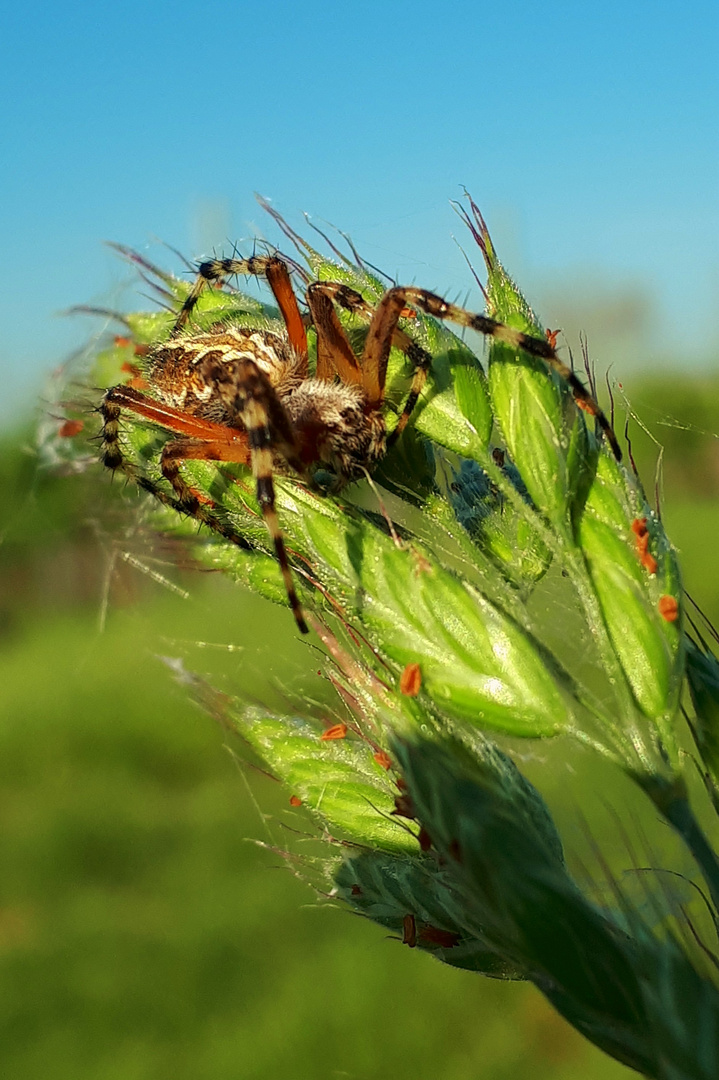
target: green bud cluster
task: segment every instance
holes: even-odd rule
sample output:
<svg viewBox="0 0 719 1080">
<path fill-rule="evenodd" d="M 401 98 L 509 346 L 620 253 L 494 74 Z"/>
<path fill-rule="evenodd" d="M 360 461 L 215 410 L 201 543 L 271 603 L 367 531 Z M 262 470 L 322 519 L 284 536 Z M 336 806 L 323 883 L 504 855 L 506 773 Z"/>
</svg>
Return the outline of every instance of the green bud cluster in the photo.
<svg viewBox="0 0 719 1080">
<path fill-rule="evenodd" d="M 714 913 L 719 907 L 719 865 L 690 805 L 679 714 L 686 674 L 696 717 L 691 729 L 705 782 L 719 813 L 719 664 L 704 643 L 688 643 L 678 559 L 636 476 L 616 461 L 563 379 L 544 363 L 496 340 L 482 356 L 445 325 L 418 311 L 400 325 L 432 358 L 432 370 L 409 425 L 367 483 L 332 494 L 326 476 L 275 476 L 277 511 L 301 604 L 333 663 L 330 673 L 340 701 L 330 720 L 309 703 L 282 714 L 227 698 L 228 718 L 332 846 L 326 866 L 347 905 L 445 963 L 494 977 L 531 980 L 569 1021 L 609 1054 L 651 1077 L 711 1077 L 719 1067 L 719 1001 L 713 984 L 672 933 L 659 938 L 617 888 L 613 911 L 589 901 L 567 870 L 557 829 L 539 793 L 490 738 L 576 739 L 626 771 L 683 839 L 704 876 Z M 166 433 L 127 413 L 119 438 L 130 470 L 158 494 L 149 504 L 157 526 L 182 538 L 197 560 L 278 604 L 287 595 L 248 469 L 198 460 L 181 463 L 186 482 L 203 495 L 221 529 L 197 531 L 197 522 L 177 514 L 158 460 Z M 544 340 L 546 333 L 497 258 L 484 222 L 473 204 L 470 225 L 486 262 L 488 315 L 524 333 Z M 99 355 L 95 380 L 111 386 L 130 359 L 142 376 L 142 349 L 170 333 L 171 317 L 165 312 L 123 316 L 127 335 Z M 223 323 L 281 329 L 277 310 L 239 292 L 206 289 L 193 316 L 202 330 Z M 349 284 L 374 308 L 385 288 L 357 259 L 329 260 L 293 235 L 309 266 L 309 278 Z M 413 373 L 405 355 L 393 347 L 388 366 L 387 427 L 392 430 Z M 577 628 L 563 638 L 544 616 L 558 593 Z M 337 309 L 352 346 L 359 353 L 368 327 L 360 314 Z M 180 304 L 188 285 L 162 273 L 161 288 Z M 691 1008 L 704 1018 L 699 1040 Z M 317 347 L 310 327 L 310 367 Z"/>
</svg>

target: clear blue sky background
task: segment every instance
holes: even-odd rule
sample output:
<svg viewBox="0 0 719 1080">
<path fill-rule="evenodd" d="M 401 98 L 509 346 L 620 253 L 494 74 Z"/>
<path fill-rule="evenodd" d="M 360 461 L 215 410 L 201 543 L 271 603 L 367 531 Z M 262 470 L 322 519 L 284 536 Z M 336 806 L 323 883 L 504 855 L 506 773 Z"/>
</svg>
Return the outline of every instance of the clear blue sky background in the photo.
<svg viewBox="0 0 719 1080">
<path fill-rule="evenodd" d="M 719 7 L 713 2 L 532 2 L 354 3 L 143 2 L 8 3 L 0 21 L 1 148 L 0 153 L 0 362 L 3 368 L 1 417 L 7 420 L 39 385 L 41 374 L 87 336 L 89 324 L 54 315 L 76 302 L 128 303 L 119 287 L 129 273 L 100 243 L 111 238 L 143 249 L 158 237 L 193 257 L 261 232 L 275 236 L 251 195 L 260 190 L 297 225 L 305 210 L 350 232 L 365 257 L 398 276 L 457 296 L 472 283 L 451 235 L 462 231 L 447 202 L 466 184 L 486 213 L 505 262 L 526 285 L 576 277 L 645 287 L 656 304 L 659 337 L 679 358 L 717 357 L 714 311 L 719 294 Z"/>
</svg>

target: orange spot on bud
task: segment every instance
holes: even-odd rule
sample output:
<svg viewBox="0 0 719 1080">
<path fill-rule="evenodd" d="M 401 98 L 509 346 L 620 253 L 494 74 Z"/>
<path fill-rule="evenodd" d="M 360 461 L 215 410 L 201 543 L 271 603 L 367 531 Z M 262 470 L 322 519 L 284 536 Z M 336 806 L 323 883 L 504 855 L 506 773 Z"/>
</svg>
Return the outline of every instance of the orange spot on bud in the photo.
<svg viewBox="0 0 719 1080">
<path fill-rule="evenodd" d="M 347 725 L 343 723 L 338 723 L 325 730 L 320 737 L 321 741 L 331 741 L 344 739 L 346 737 L 348 729 Z"/>
<path fill-rule="evenodd" d="M 399 690 L 401 694 L 412 697 L 416 697 L 420 691 L 421 685 L 421 672 L 420 665 L 416 663 L 408 663 L 405 668 L 400 678 Z"/>
<path fill-rule="evenodd" d="M 139 390 L 145 390 L 149 388 L 149 384 L 142 375 L 141 369 L 136 365 L 126 361 L 122 365 L 120 370 L 124 373 L 133 376 L 126 382 L 129 387 Z"/>
<path fill-rule="evenodd" d="M 398 777 L 396 781 L 396 786 L 400 791 L 404 792 L 408 790 L 408 786 L 406 782 L 403 777 Z"/>
<path fill-rule="evenodd" d="M 420 928 L 418 934 L 419 940 L 424 943 L 438 946 L 444 948 L 451 948 L 457 946 L 460 941 L 460 936 L 455 932 L 445 930 L 429 925 Z"/>
<path fill-rule="evenodd" d="M 292 795 L 289 800 L 290 805 L 294 807 L 298 807 L 302 805 L 301 799 L 297 795 Z"/>
<path fill-rule="evenodd" d="M 58 436 L 65 438 L 70 438 L 75 436 L 83 430 L 84 426 L 83 422 L 78 420 L 66 420 L 58 430 Z"/>
<path fill-rule="evenodd" d="M 117 347 L 128 347 L 133 343 L 129 337 L 120 335 L 116 335 L 114 338 L 114 345 Z"/>
<path fill-rule="evenodd" d="M 430 573 L 432 570 L 432 565 L 426 558 L 417 552 L 414 552 L 415 571 L 417 575 L 421 573 Z"/>
<path fill-rule="evenodd" d="M 150 349 L 149 345 L 145 344 L 137 343 L 134 348 L 134 355 L 139 356 L 145 356 L 149 353 Z"/>
<path fill-rule="evenodd" d="M 640 561 L 644 567 L 651 574 L 655 574 L 657 570 L 657 561 L 648 550 L 650 540 L 650 536 L 647 524 L 647 517 L 634 519 L 631 524 L 631 529 L 636 538 L 636 548 Z"/>
<path fill-rule="evenodd" d="M 420 849 L 424 852 L 430 850 L 432 843 L 431 837 L 424 827 L 422 826 L 419 833 L 418 838 Z"/>
<path fill-rule="evenodd" d="M 674 622 L 678 619 L 679 613 L 679 605 L 677 599 L 670 595 L 666 594 L 661 596 L 658 602 L 658 610 L 663 619 L 669 622 Z"/>
<path fill-rule="evenodd" d="M 362 895 L 362 891 L 359 885 L 355 883 L 351 888 L 351 895 L 355 896 Z"/>
<path fill-rule="evenodd" d="M 391 759 L 387 753 L 381 750 L 373 755 L 374 760 L 383 768 L 386 770 L 390 769 L 392 765 Z"/>
<path fill-rule="evenodd" d="M 551 348 L 556 350 L 557 344 L 557 338 L 560 330 L 554 330 L 546 329 L 545 334 L 546 338 Z"/>
<path fill-rule="evenodd" d="M 402 943 L 412 948 L 416 947 L 417 938 L 417 934 L 415 917 L 411 914 L 406 914 L 403 920 L 403 936 Z"/>
<path fill-rule="evenodd" d="M 656 574 L 658 566 L 657 560 L 649 553 L 646 551 L 643 555 L 641 560 L 642 564 L 648 572 L 652 575 Z"/>
</svg>

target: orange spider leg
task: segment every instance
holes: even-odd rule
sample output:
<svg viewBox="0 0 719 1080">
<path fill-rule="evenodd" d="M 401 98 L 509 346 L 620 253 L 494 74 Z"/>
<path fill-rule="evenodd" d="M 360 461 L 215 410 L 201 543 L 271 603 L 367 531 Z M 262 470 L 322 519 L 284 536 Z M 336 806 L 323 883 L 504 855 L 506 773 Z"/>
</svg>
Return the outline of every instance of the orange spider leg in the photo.
<svg viewBox="0 0 719 1080">
<path fill-rule="evenodd" d="M 362 384 L 362 372 L 330 298 L 321 283 L 315 283 L 307 290 L 307 300 L 317 334 L 317 360 L 316 377 L 330 382 L 337 373 L 345 384 Z"/>
<path fill-rule="evenodd" d="M 105 419 L 105 426 L 117 418 L 120 409 L 124 408 L 176 434 L 207 441 L 224 442 L 228 445 L 236 440 L 247 442 L 247 436 L 244 430 L 231 428 L 193 415 L 153 399 L 131 387 L 120 384 L 108 390 L 103 400 L 101 411 Z M 107 442 L 107 430 L 105 436 Z"/>
<path fill-rule="evenodd" d="M 316 282 L 309 287 L 307 298 L 318 333 L 318 378 L 331 378 L 330 360 L 344 382 L 360 382 L 365 392 L 369 409 L 379 409 L 384 399 L 387 365 L 391 346 L 402 350 L 414 365 L 415 373 L 408 397 L 395 429 L 388 438 L 387 445 L 391 446 L 401 434 L 416 404 L 431 366 L 431 356 L 398 327 L 398 319 L 407 316 L 410 311 L 403 303 L 397 303 L 392 290 L 384 294 L 377 309 L 373 309 L 358 292 L 340 283 Z M 353 313 L 358 313 L 370 319 L 370 326 L 361 361 L 355 358 L 331 301 Z"/>
<path fill-rule="evenodd" d="M 383 385 L 391 337 L 402 309 L 408 303 L 441 321 L 447 320 L 472 329 L 485 336 L 542 360 L 568 384 L 578 405 L 593 416 L 604 433 L 617 461 L 621 461 L 622 455 L 616 436 L 608 419 L 591 393 L 558 355 L 552 344 L 545 338 L 533 337 L 486 316 L 472 313 L 426 290 L 410 286 L 390 288 L 377 307 L 366 343 L 362 366 L 367 368 L 368 378 L 373 380 L 373 389 Z M 414 378 L 416 384 L 422 374 L 419 370 Z M 393 437 L 401 429 L 399 423 Z M 416 388 L 413 383 L 410 399 Z"/>
<path fill-rule="evenodd" d="M 362 296 L 359 292 L 340 282 L 313 282 L 312 289 L 327 295 L 340 307 L 354 314 L 358 314 L 371 323 L 375 310 Z M 393 334 L 391 345 L 406 353 L 413 341 L 402 329 L 396 328 Z M 400 313 L 400 318 L 416 318 L 416 312 L 409 308 L 404 308 Z"/>
<path fill-rule="evenodd" d="M 400 289 L 390 289 L 383 296 L 373 315 L 365 343 L 362 360 L 363 384 L 369 403 L 379 406 L 383 402 L 387 366 L 393 335 L 405 303 Z"/>
<path fill-rule="evenodd" d="M 397 337 L 400 333 L 406 343 L 402 346 L 415 369 L 411 387 L 402 412 L 394 429 L 387 440 L 388 447 L 392 446 L 404 429 L 416 405 L 431 367 L 431 356 L 419 345 L 398 329 L 397 324 L 405 309 L 407 289 L 397 287 L 387 291 L 374 312 L 366 340 L 361 363 L 363 374 L 363 384 L 369 400 L 378 407 L 383 402 L 388 361 L 391 345 L 397 343 Z"/>
<path fill-rule="evenodd" d="M 247 466 L 251 464 L 251 454 L 246 432 L 240 432 L 241 438 L 228 437 L 232 429 L 226 429 L 227 434 L 223 437 L 215 439 L 184 439 L 171 441 L 163 447 L 161 455 L 161 470 L 165 478 L 171 485 L 183 507 L 191 514 L 196 514 L 200 504 L 214 505 L 211 499 L 186 484 L 180 472 L 179 465 L 184 460 L 199 460 L 235 463 Z"/>
<path fill-rule="evenodd" d="M 274 295 L 286 326 L 288 337 L 292 345 L 298 353 L 306 358 L 308 349 L 306 331 L 294 291 L 292 287 L 287 266 L 283 260 L 274 257 L 268 260 L 265 274 L 269 285 Z"/>
<path fill-rule="evenodd" d="M 246 541 L 208 511 L 207 506 L 212 505 L 210 499 L 186 485 L 179 474 L 177 459 L 198 458 L 231 461 L 248 464 L 250 460 L 249 440 L 245 431 L 210 422 L 154 400 L 127 386 L 120 385 L 110 389 L 106 394 L 100 407 L 103 418 L 102 440 L 104 464 L 113 470 L 121 469 L 157 499 L 175 510 L 192 514 L 200 521 L 243 548 L 249 547 Z M 169 431 L 187 437 L 166 444 L 162 451 L 161 468 L 163 475 L 173 488 L 176 498 L 172 498 L 152 480 L 137 473 L 136 469 L 125 460 L 119 440 L 119 418 L 123 408 Z"/>
</svg>

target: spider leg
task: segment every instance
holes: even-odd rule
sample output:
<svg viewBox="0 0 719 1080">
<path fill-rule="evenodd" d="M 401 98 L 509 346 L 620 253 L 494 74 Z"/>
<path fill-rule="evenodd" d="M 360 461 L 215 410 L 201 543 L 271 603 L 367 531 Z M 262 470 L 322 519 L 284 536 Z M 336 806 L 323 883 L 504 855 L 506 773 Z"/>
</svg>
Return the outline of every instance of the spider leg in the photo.
<svg viewBox="0 0 719 1080">
<path fill-rule="evenodd" d="M 375 312 L 375 308 L 357 291 L 342 283 L 326 281 L 312 283 L 310 287 L 313 291 L 324 293 L 340 307 L 349 312 L 361 315 L 370 322 Z M 392 345 L 406 353 L 413 340 L 401 329 L 395 328 L 392 339 Z M 400 313 L 402 317 L 413 314 L 408 308 Z"/>
<path fill-rule="evenodd" d="M 244 431 L 211 422 L 158 401 L 127 385 L 117 385 L 107 391 L 99 407 L 103 419 L 102 438 L 104 464 L 111 469 L 121 468 L 130 472 L 119 445 L 119 420 L 122 409 L 126 409 L 165 429 L 190 438 L 224 445 L 229 455 L 225 460 L 235 461 L 240 460 L 232 449 L 237 442 L 247 448 L 247 437 Z"/>
<path fill-rule="evenodd" d="M 200 458 L 249 464 L 250 456 L 246 433 L 204 420 L 151 399 L 128 386 L 121 385 L 112 388 L 106 394 L 99 408 L 103 418 L 102 439 L 104 464 L 114 471 L 120 469 L 131 479 L 162 503 L 181 513 L 189 514 L 243 549 L 250 550 L 251 546 L 228 525 L 211 513 L 207 500 L 203 499 L 179 477 L 172 476 L 172 466 L 166 466 L 165 459 L 171 459 L 176 471 L 175 457 Z M 119 419 L 123 408 L 168 430 L 191 437 L 166 444 L 161 461 L 163 474 L 174 489 L 176 497 L 172 497 L 153 480 L 143 475 L 125 459 L 119 441 Z M 181 446 L 184 452 L 177 453 Z"/>
<path fill-rule="evenodd" d="M 372 315 L 361 361 L 364 388 L 369 405 L 379 409 L 384 399 L 387 367 L 390 349 L 393 344 L 402 348 L 414 366 L 414 374 L 410 392 L 396 426 L 388 438 L 386 446 L 391 447 L 404 429 L 417 402 L 431 367 L 432 359 L 430 354 L 400 330 L 397 324 L 406 307 L 402 289 L 394 288 L 385 293 Z"/>
<path fill-rule="evenodd" d="M 206 514 L 202 505 L 212 505 L 210 500 L 188 485 L 182 476 L 179 466 L 181 461 L 198 460 L 238 463 L 247 466 L 251 461 L 251 454 L 244 431 L 245 441 L 235 440 L 229 443 L 227 439 L 208 440 L 200 439 L 188 439 L 174 440 L 165 444 L 162 449 L 160 462 L 162 474 L 175 491 L 180 508 L 192 516 L 204 521 Z"/>
<path fill-rule="evenodd" d="M 306 634 L 308 630 L 294 586 L 276 510 L 272 472 L 272 449 L 279 450 L 293 468 L 302 471 L 289 420 L 268 379 L 252 361 L 245 359 L 222 367 L 218 388 L 244 425 L 244 430 L 216 424 L 158 402 L 127 386 L 116 386 L 107 392 L 100 406 L 103 419 L 102 439 L 104 464 L 113 470 L 120 469 L 160 501 L 176 510 L 189 514 L 240 547 L 249 548 L 249 544 L 217 516 L 180 475 L 179 462 L 183 460 L 209 460 L 251 464 L 256 481 L 258 502 L 274 545 L 291 608 L 299 629 Z M 185 438 L 170 441 L 162 450 L 161 471 L 176 493 L 175 500 L 125 460 L 119 441 L 119 419 L 123 408 Z"/>
<path fill-rule="evenodd" d="M 200 264 L 197 278 L 178 315 L 172 333 L 173 337 L 177 336 L 185 326 L 206 284 L 236 274 L 265 277 L 274 295 L 286 326 L 290 343 L 301 356 L 307 357 L 307 340 L 305 328 L 290 279 L 287 264 L 277 256 L 254 256 L 247 259 L 230 258 L 206 261 Z"/>
<path fill-rule="evenodd" d="M 362 366 L 378 373 L 378 382 L 383 383 L 392 331 L 403 307 L 408 303 L 436 318 L 453 322 L 472 329 L 490 338 L 543 360 L 567 382 L 578 405 L 593 416 L 604 433 L 617 461 L 621 461 L 622 453 L 610 422 L 595 399 L 571 369 L 561 359 L 548 339 L 530 336 L 486 316 L 472 313 L 456 305 L 447 302 L 429 291 L 414 287 L 395 287 L 386 292 L 375 312 L 365 347 Z"/>
<path fill-rule="evenodd" d="M 222 365 L 217 372 L 217 388 L 229 411 L 237 416 L 245 428 L 256 486 L 258 503 L 275 548 L 289 602 L 297 625 L 302 633 L 309 632 L 295 588 L 275 505 L 275 492 L 273 480 L 273 454 L 279 454 L 295 471 L 304 472 L 299 446 L 294 436 L 290 420 L 274 388 L 262 370 L 250 358 L 238 358 L 235 362 Z"/>
<path fill-rule="evenodd" d="M 397 325 L 397 320 L 406 314 L 405 306 L 400 304 L 396 312 L 393 304 L 390 315 L 384 314 L 379 330 L 375 329 L 383 338 L 381 348 L 375 349 L 368 356 L 368 347 L 366 342 L 362 359 L 359 363 L 361 374 L 361 382 L 370 406 L 378 408 L 383 402 L 389 351 L 392 345 L 404 352 L 412 362 L 415 370 L 412 384 L 402 412 L 394 429 L 386 441 L 389 448 L 394 443 L 404 429 L 416 404 L 431 367 L 431 356 Z M 363 315 L 370 320 L 369 341 L 377 312 L 358 292 L 343 284 L 330 282 L 318 282 L 309 287 L 308 302 L 314 315 L 313 303 L 317 304 L 322 293 L 346 310 Z M 320 356 L 319 349 L 320 331 L 318 327 L 318 370 Z M 344 335 L 341 325 L 335 316 L 337 324 Z M 381 363 L 374 358 L 382 356 Z M 347 381 L 340 370 L 341 377 Z"/>
<path fill-rule="evenodd" d="M 317 335 L 317 359 L 316 378 L 331 381 L 337 373 L 345 384 L 362 384 L 362 374 L 359 364 L 323 283 L 310 284 L 307 294 L 307 301 Z"/>
</svg>

